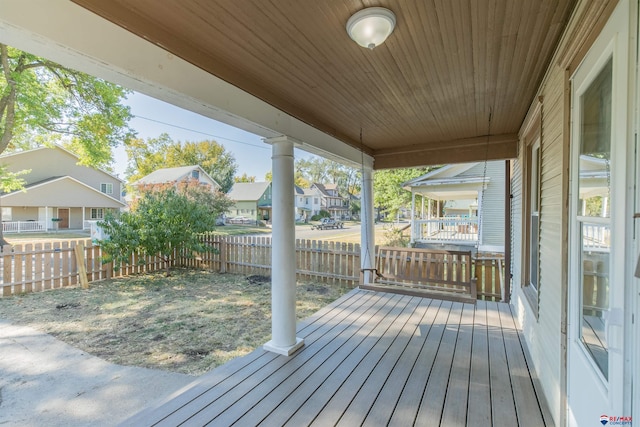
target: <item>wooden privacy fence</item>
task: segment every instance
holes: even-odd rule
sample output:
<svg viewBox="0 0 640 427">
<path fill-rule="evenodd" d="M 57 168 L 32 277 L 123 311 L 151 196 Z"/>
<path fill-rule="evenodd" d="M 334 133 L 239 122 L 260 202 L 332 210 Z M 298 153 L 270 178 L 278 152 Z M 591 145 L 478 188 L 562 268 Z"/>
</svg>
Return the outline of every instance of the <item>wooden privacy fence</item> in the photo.
<svg viewBox="0 0 640 427">
<path fill-rule="evenodd" d="M 201 238 L 208 245 L 217 249 L 217 253 L 210 252 L 190 257 L 180 257 L 177 265 L 185 267 L 202 268 L 223 273 L 248 274 L 271 275 L 271 238 L 250 236 L 221 237 L 213 235 L 205 235 Z M 296 271 L 299 279 L 327 280 L 353 286 L 358 284 L 360 273 L 360 245 L 349 243 L 296 239 Z"/>
<path fill-rule="evenodd" d="M 161 271 L 165 269 L 165 262 L 157 256 L 132 255 L 129 264 L 124 264 L 116 271 L 112 264 L 101 264 L 102 252 L 100 246 L 94 246 L 89 239 L 71 241 L 5 246 L 0 256 L 1 279 L 0 284 L 0 296 L 8 296 L 23 293 L 59 288 L 81 283 L 76 255 L 78 246 L 83 245 L 80 259 L 84 258 L 87 281 L 91 282 L 116 277 Z M 184 254 L 174 254 L 169 261 L 172 267 L 200 268 L 222 273 L 271 275 L 271 238 L 255 236 L 227 236 L 204 235 L 202 241 L 218 251 L 214 252 L 199 253 L 188 256 Z M 333 282 L 349 286 L 357 286 L 360 278 L 360 244 L 297 239 L 296 244 L 296 270 L 298 278 Z M 501 300 L 501 262 L 496 258 L 483 257 L 475 261 L 474 274 L 477 279 L 478 299 Z"/>
</svg>

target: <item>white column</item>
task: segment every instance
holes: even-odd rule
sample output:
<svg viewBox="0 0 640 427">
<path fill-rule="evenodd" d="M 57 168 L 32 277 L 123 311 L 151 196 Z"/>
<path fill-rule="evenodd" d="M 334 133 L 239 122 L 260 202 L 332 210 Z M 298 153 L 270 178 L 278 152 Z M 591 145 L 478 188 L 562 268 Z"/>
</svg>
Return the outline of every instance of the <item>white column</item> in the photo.
<svg viewBox="0 0 640 427">
<path fill-rule="evenodd" d="M 425 197 L 423 193 L 421 196 L 421 212 L 420 219 L 423 220 L 425 219 Z"/>
<path fill-rule="evenodd" d="M 373 274 L 371 270 L 375 267 L 375 241 L 374 218 L 373 195 L 373 172 L 371 167 L 363 167 L 361 195 L 361 267 L 363 270 L 363 281 L 365 285 L 373 282 Z"/>
<path fill-rule="evenodd" d="M 412 191 L 412 195 L 411 216 L 411 235 L 410 242 L 412 246 L 415 241 L 415 216 L 416 218 L 415 211 L 415 192 Z"/>
<path fill-rule="evenodd" d="M 84 229 L 85 220 L 86 212 L 86 207 L 83 206 L 82 209 L 82 225 L 81 227 L 83 231 Z"/>
<path fill-rule="evenodd" d="M 48 231 L 49 227 L 49 215 L 48 211 L 49 207 L 47 206 L 45 206 L 45 232 Z"/>
<path fill-rule="evenodd" d="M 272 144 L 272 279 L 272 340 L 264 345 L 264 350 L 287 356 L 291 355 L 304 344 L 303 340 L 296 337 L 296 280 L 295 261 L 296 257 L 295 242 L 295 226 L 294 209 L 295 205 L 293 141 L 286 137 L 270 138 L 264 141 Z"/>
<path fill-rule="evenodd" d="M 478 195 L 478 213 L 477 217 L 478 223 L 478 244 L 482 244 L 483 242 L 483 228 L 484 228 L 482 223 L 484 220 L 484 212 L 482 212 L 483 202 L 483 192 L 479 190 Z"/>
</svg>

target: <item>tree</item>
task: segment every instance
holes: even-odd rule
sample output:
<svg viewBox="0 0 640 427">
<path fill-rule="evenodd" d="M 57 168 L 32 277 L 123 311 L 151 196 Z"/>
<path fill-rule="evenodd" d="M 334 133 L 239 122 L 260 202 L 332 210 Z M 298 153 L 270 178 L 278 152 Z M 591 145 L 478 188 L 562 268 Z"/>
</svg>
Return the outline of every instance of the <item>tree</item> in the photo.
<svg viewBox="0 0 640 427">
<path fill-rule="evenodd" d="M 386 208 L 391 215 L 395 216 L 402 207 L 405 207 L 411 203 L 411 192 L 401 188 L 403 183 L 420 176 L 428 172 L 431 168 L 408 168 L 404 169 L 382 170 L 374 172 L 374 204 L 380 208 Z"/>
<path fill-rule="evenodd" d="M 202 252 L 213 251 L 211 247 L 201 242 L 199 234 L 215 229 L 216 219 L 229 208 L 232 203 L 225 195 L 191 183 L 185 183 L 176 188 L 155 189 L 146 191 L 129 212 L 124 212 L 119 215 L 108 213 L 103 221 L 98 223 L 109 237 L 99 242 L 105 253 L 103 262 L 113 262 L 116 267 L 123 263 L 128 263 L 134 253 L 152 256 L 159 256 L 166 264 L 166 276 L 170 275 L 170 259 L 175 251 L 190 257 L 193 252 Z"/>
<path fill-rule="evenodd" d="M 13 148 L 31 148 L 36 144 L 56 139 L 79 155 L 81 164 L 108 169 L 112 161 L 112 148 L 130 139 L 134 134 L 128 125 L 131 114 L 129 108 L 121 104 L 129 92 L 121 87 L 8 46 L 0 43 L 0 153 Z"/>
<path fill-rule="evenodd" d="M 331 160 L 317 157 L 313 157 L 309 159 L 300 158 L 295 161 L 294 168 L 297 185 L 307 189 L 313 182 L 324 183 L 332 183 L 338 186 L 339 191 L 342 195 L 355 194 L 360 191 L 360 187 L 361 175 L 360 170 L 340 164 Z"/>
<path fill-rule="evenodd" d="M 301 188 L 309 188 L 311 184 L 296 170 L 295 172 L 294 179 L 294 185 L 295 185 Z M 272 172 L 270 171 L 265 174 L 265 181 L 270 182 L 272 182 Z"/>
<path fill-rule="evenodd" d="M 78 154 L 81 164 L 108 169 L 112 161 L 112 148 L 126 141 L 134 135 L 128 124 L 131 114 L 129 108 L 121 104 L 128 92 L 123 88 L 80 72 L 69 69 L 51 61 L 27 53 L 0 43 L 0 155 L 6 150 L 31 148 L 55 141 L 59 142 Z M 14 180 L 15 176 L 2 171 L 2 191 L 14 191 L 23 188 L 24 181 Z M 0 229 L 0 244 L 6 244 L 1 227 Z"/>
<path fill-rule="evenodd" d="M 0 165 L 0 194 L 24 189 L 25 181 L 21 176 L 30 172 L 32 170 L 25 170 L 17 172 L 10 172 L 6 170 L 6 167 Z M 0 252 L 2 251 L 2 247 L 8 244 L 3 235 L 3 230 L 1 225 L 2 221 L 2 209 L 0 205 Z"/>
<path fill-rule="evenodd" d="M 216 142 L 211 140 L 196 142 L 185 142 L 173 141 L 168 134 L 164 133 L 157 138 L 149 138 L 145 141 L 141 139 L 132 140 L 125 148 L 128 156 L 127 176 L 131 182 L 143 177 L 160 168 L 199 165 L 220 185 L 223 192 L 228 192 L 233 185 L 237 166 L 234 156 L 225 150 L 223 146 Z"/>
<path fill-rule="evenodd" d="M 239 183 L 255 183 L 256 181 L 256 177 L 254 176 L 248 176 L 245 171 L 242 176 L 237 176 L 234 178 L 234 182 Z"/>
</svg>

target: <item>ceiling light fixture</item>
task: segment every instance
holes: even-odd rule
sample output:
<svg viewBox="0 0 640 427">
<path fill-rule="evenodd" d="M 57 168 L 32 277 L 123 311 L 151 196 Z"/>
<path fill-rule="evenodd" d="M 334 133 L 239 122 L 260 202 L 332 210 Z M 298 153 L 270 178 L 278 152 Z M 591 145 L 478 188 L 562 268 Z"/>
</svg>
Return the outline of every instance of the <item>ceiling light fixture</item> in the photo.
<svg viewBox="0 0 640 427">
<path fill-rule="evenodd" d="M 393 31 L 395 26 L 396 20 L 395 14 L 391 11 L 385 8 L 379 7 L 369 7 L 361 10 L 352 15 L 347 22 L 346 27 L 347 32 L 352 39 L 361 46 L 367 48 L 372 49 L 384 42 Z"/>
</svg>

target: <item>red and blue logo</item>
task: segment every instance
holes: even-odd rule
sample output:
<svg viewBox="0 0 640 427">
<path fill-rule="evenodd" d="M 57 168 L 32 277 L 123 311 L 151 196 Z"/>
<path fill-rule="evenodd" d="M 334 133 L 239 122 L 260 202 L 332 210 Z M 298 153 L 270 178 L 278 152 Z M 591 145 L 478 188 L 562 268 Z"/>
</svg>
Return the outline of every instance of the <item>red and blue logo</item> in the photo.
<svg viewBox="0 0 640 427">
<path fill-rule="evenodd" d="M 611 426 L 632 426 L 632 416 L 616 416 L 600 415 L 600 421 L 603 426 L 608 424 Z"/>
</svg>

